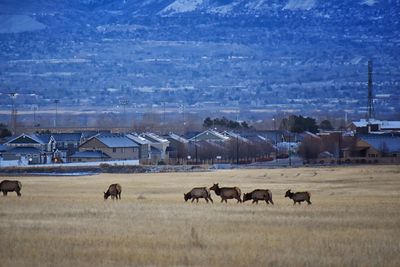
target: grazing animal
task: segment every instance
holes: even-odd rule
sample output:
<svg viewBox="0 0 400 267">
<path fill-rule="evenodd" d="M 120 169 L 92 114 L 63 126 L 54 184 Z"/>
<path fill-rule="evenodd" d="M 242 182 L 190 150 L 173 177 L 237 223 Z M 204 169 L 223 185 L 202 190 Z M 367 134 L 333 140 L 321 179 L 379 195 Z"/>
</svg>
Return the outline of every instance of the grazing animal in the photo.
<svg viewBox="0 0 400 267">
<path fill-rule="evenodd" d="M 196 198 L 197 203 L 199 200 L 199 198 L 204 198 L 208 204 L 209 200 L 213 203 L 213 199 L 211 198 L 211 194 L 209 189 L 205 187 L 196 187 L 198 188 L 194 188 L 189 192 L 185 194 L 184 195 L 184 200 L 187 201 L 187 200 L 192 199 L 192 203 Z"/>
<path fill-rule="evenodd" d="M 267 204 L 272 203 L 270 204 L 274 204 L 274 203 L 272 199 L 272 194 L 270 190 L 266 189 L 256 189 L 249 193 L 245 193 L 243 196 L 243 202 L 247 201 L 248 200 L 253 200 L 252 203 L 254 203 L 258 204 L 259 199 L 260 200 L 264 200 Z"/>
<path fill-rule="evenodd" d="M 242 202 L 241 197 L 241 192 L 240 188 L 236 187 L 224 187 L 220 188 L 218 184 L 219 183 L 215 184 L 210 188 L 210 190 L 214 190 L 216 194 L 217 195 L 221 197 L 221 202 L 225 201 L 227 204 L 227 199 L 237 199 L 237 202 Z"/>
<path fill-rule="evenodd" d="M 290 189 L 285 193 L 285 197 L 288 197 L 294 201 L 294 205 L 297 203 L 301 204 L 301 202 L 306 201 L 309 205 L 312 204 L 310 200 L 311 196 L 312 195 L 308 192 L 300 192 L 292 193 Z"/>
<path fill-rule="evenodd" d="M 0 191 L 2 191 L 3 195 L 3 196 L 7 196 L 7 193 L 15 191 L 18 196 L 20 197 L 21 195 L 20 190 L 21 192 L 22 186 L 21 182 L 20 182 L 16 180 L 3 180 L 0 184 Z"/>
<path fill-rule="evenodd" d="M 120 200 L 121 198 L 121 194 L 122 190 L 121 185 L 117 184 L 111 184 L 106 192 L 104 192 L 104 197 L 105 201 L 110 195 L 113 200 L 114 200 L 115 197 L 118 201 L 118 196 Z"/>
</svg>

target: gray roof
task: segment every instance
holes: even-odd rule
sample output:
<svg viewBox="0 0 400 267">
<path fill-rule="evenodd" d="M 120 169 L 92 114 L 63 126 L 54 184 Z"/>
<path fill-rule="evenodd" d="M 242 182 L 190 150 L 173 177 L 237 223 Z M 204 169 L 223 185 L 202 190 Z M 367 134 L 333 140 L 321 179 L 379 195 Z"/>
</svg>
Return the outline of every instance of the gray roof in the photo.
<svg viewBox="0 0 400 267">
<path fill-rule="evenodd" d="M 400 152 L 400 136 L 395 136 L 379 134 L 370 134 L 366 135 L 359 135 L 360 139 L 366 142 L 372 146 L 374 148 L 379 151 L 385 150 L 390 153 L 396 152 Z"/>
<path fill-rule="evenodd" d="M 170 133 L 164 138 L 168 139 L 169 138 L 179 142 L 182 143 L 186 144 L 189 143 L 189 140 L 174 133 Z"/>
<path fill-rule="evenodd" d="M 81 152 L 77 152 L 72 155 L 71 154 L 71 158 L 110 158 L 109 156 L 101 151 L 83 151 Z"/>
<path fill-rule="evenodd" d="M 166 139 L 156 134 L 147 132 L 148 133 L 142 133 L 141 136 L 152 143 L 168 143 L 170 142 Z"/>
<path fill-rule="evenodd" d="M 56 133 L 52 135 L 57 142 L 62 142 L 69 141 L 78 142 L 80 141 L 82 137 L 82 133 Z"/>
<path fill-rule="evenodd" d="M 34 134 L 21 134 L 21 135 L 14 137 L 7 142 L 8 143 L 15 143 L 13 142 L 21 138 L 22 139 L 30 139 L 35 143 L 42 144 L 46 143 L 36 135 Z M 28 142 L 26 141 L 26 143 L 30 143 Z"/>
<path fill-rule="evenodd" d="M 143 145 L 150 144 L 151 142 L 144 138 L 133 134 L 127 134 L 126 136 L 130 139 L 137 143 L 138 144 Z"/>
<path fill-rule="evenodd" d="M 137 143 L 134 142 L 134 141 L 123 135 L 99 135 L 94 137 L 94 138 L 98 138 L 97 139 L 108 147 L 112 148 L 131 147 L 139 147 Z"/>
<path fill-rule="evenodd" d="M 36 135 L 38 139 L 39 139 L 44 143 L 49 143 L 51 139 L 52 135 L 50 134 L 38 134 Z"/>
</svg>

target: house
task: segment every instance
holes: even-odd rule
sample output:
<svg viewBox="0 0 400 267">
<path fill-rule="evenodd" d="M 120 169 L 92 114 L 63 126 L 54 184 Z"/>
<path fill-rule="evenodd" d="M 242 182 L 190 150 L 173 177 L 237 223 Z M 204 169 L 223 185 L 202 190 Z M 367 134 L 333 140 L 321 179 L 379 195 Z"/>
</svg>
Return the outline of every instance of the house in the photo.
<svg viewBox="0 0 400 267">
<path fill-rule="evenodd" d="M 7 148 L 3 153 L 3 160 L 19 160 L 19 161 L 31 164 L 42 164 L 51 163 L 53 159 L 53 155 L 55 148 L 55 140 L 50 135 L 44 136 L 38 136 L 34 134 L 24 134 L 24 133 L 11 139 L 3 145 Z"/>
<path fill-rule="evenodd" d="M 343 150 L 343 156 L 345 161 L 349 162 L 353 162 L 378 163 L 393 163 L 397 162 L 400 163 L 400 135 L 383 133 L 376 134 L 363 134 L 357 135 L 355 143 L 348 147 Z"/>
<path fill-rule="evenodd" d="M 140 136 L 150 142 L 151 150 L 151 156 L 157 149 L 161 153 L 160 156 L 160 160 L 168 160 L 169 158 L 168 152 L 167 149 L 170 143 L 168 140 L 156 134 L 147 132 L 148 133 L 142 133 Z M 158 151 L 156 154 L 158 155 Z M 153 161 L 153 156 L 152 159 Z"/>
<path fill-rule="evenodd" d="M 53 158 L 54 162 L 67 162 L 67 159 L 73 154 L 78 151 L 79 147 L 83 140 L 83 133 L 55 133 L 53 134 L 41 134 L 37 135 L 42 141 L 47 143 L 51 137 L 54 142 L 55 146 Z"/>
<path fill-rule="evenodd" d="M 79 147 L 79 146 L 83 141 L 84 138 L 82 133 L 55 133 L 57 134 L 52 134 L 53 137 L 56 142 L 56 148 L 61 151 L 65 151 L 65 157 L 68 157 L 78 151 Z"/>
<path fill-rule="evenodd" d="M 79 152 L 88 151 L 98 151 L 108 156 L 107 159 L 110 160 L 139 160 L 139 145 L 124 135 L 114 134 L 99 134 L 89 139 L 85 142 L 81 144 L 79 148 Z M 74 159 L 75 154 L 69 158 Z"/>
<path fill-rule="evenodd" d="M 169 153 L 169 157 L 172 158 L 187 158 L 189 146 L 189 140 L 174 133 L 170 133 L 167 135 L 163 137 L 168 140 L 170 143 L 169 147 L 167 149 Z"/>
<path fill-rule="evenodd" d="M 151 142 L 144 138 L 138 135 L 138 134 L 133 133 L 131 134 L 127 134 L 126 137 L 130 139 L 136 143 L 139 147 L 139 159 L 140 163 L 144 163 L 148 162 L 149 159 L 151 159 Z"/>
<path fill-rule="evenodd" d="M 364 119 L 359 120 L 361 121 L 355 121 L 350 124 L 347 128 L 350 130 L 360 134 L 367 134 L 373 132 L 400 132 L 400 121 L 384 121 L 373 119 L 368 120 Z"/>
</svg>

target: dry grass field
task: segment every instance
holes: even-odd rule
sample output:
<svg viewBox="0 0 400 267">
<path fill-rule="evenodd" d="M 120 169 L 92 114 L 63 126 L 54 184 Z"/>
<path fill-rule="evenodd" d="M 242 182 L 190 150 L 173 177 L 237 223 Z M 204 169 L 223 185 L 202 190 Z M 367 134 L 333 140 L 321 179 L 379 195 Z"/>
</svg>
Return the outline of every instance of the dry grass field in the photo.
<svg viewBox="0 0 400 267">
<path fill-rule="evenodd" d="M 361 166 L 356 167 L 299 168 L 287 169 L 233 170 L 191 173 L 131 174 L 103 174 L 94 176 L 68 177 L 35 176 L 11 177 L 6 179 L 18 179 L 23 183 L 22 197 L 18 199 L 14 192 L 5 197 L 0 197 L 0 266 L 400 266 L 400 166 Z M 184 202 L 183 193 L 196 186 L 210 186 L 215 182 L 219 182 L 220 186 L 239 186 L 244 193 L 256 188 L 269 188 L 273 194 L 274 206 L 263 203 L 256 205 L 249 202 L 238 204 L 232 199 L 229 204 L 220 203 L 220 198 L 213 193 L 214 204 Z M 292 201 L 282 196 L 289 187 L 294 191 L 311 191 L 313 204 L 309 206 L 305 204 L 294 206 Z M 109 184 L 116 182 L 122 185 L 122 201 L 103 200 L 103 192 Z"/>
</svg>

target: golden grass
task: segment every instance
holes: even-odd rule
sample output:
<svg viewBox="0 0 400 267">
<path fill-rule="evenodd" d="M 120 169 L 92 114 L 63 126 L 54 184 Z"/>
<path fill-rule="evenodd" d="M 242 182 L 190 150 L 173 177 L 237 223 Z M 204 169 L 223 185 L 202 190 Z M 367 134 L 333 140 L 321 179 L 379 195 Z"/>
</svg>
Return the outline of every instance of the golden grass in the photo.
<svg viewBox="0 0 400 267">
<path fill-rule="evenodd" d="M 124 174 L 102 174 L 97 176 L 75 177 L 7 177 L 18 179 L 23 183 L 22 198 L 17 198 L 15 193 L 9 193 L 9 197 L 0 197 L 0 266 L 294 266 L 400 266 L 400 166 L 364 166 L 351 167 L 238 170 L 229 170 L 200 173 Z M 213 194 L 214 204 L 206 204 L 203 199 L 197 204 L 183 201 L 183 193 L 196 186 L 210 186 L 216 181 L 222 186 L 239 186 L 244 193 L 256 188 L 269 188 L 273 194 L 274 206 L 263 203 L 256 205 L 249 202 L 238 204 L 233 199 L 227 204 L 220 203 L 220 198 Z M 311 192 L 313 205 L 293 206 L 292 201 L 284 198 L 284 192 L 289 188 L 295 191 L 307 190 Z M 122 185 L 122 201 L 104 201 L 102 193 L 110 183 L 116 182 Z"/>
</svg>

